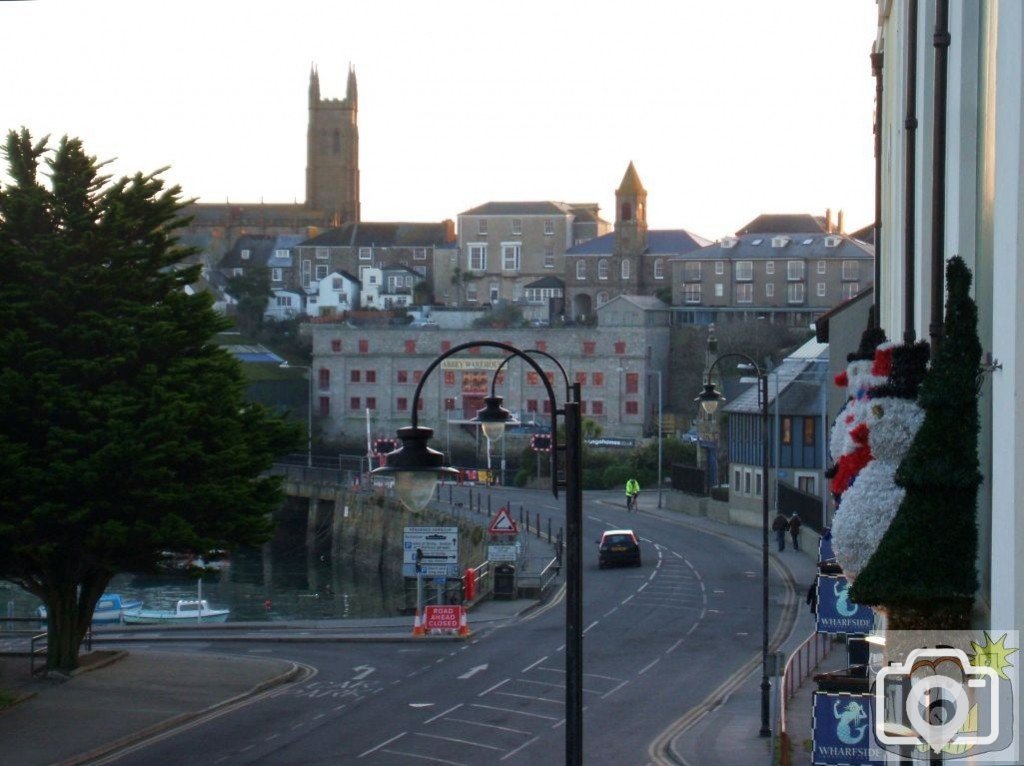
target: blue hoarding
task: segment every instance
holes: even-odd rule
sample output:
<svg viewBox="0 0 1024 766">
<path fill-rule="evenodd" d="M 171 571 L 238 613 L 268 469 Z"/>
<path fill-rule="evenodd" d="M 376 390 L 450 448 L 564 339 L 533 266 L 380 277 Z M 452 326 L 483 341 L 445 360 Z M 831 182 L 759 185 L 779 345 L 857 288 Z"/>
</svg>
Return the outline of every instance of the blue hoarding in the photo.
<svg viewBox="0 0 1024 766">
<path fill-rule="evenodd" d="M 854 603 L 849 600 L 849 583 L 842 575 L 819 575 L 817 579 L 817 631 L 830 634 L 868 634 L 873 630 L 874 616 L 872 610 L 868 607 Z"/>
<path fill-rule="evenodd" d="M 885 753 L 874 743 L 874 699 L 872 694 L 855 694 L 835 692 L 814 692 L 813 699 L 812 759 L 814 766 L 870 766 L 883 763 Z"/>
</svg>

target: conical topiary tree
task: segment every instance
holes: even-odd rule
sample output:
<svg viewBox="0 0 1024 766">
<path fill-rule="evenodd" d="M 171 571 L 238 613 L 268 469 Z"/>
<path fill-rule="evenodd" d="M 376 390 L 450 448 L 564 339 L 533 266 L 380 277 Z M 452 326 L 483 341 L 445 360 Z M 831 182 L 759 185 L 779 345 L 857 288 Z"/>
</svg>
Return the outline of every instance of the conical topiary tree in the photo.
<svg viewBox="0 0 1024 766">
<path fill-rule="evenodd" d="M 919 390 L 919 404 L 925 411 L 924 421 L 896 474 L 896 482 L 907 492 L 885 536 L 850 590 L 853 601 L 882 608 L 888 614 L 890 629 L 956 629 L 969 627 L 974 594 L 978 585 L 975 563 L 978 543 L 976 520 L 977 491 L 981 481 L 977 448 L 978 418 L 976 379 L 982 352 L 977 333 L 977 308 L 969 293 L 972 275 L 960 256 L 949 260 L 946 271 L 947 299 L 943 341 Z"/>
</svg>

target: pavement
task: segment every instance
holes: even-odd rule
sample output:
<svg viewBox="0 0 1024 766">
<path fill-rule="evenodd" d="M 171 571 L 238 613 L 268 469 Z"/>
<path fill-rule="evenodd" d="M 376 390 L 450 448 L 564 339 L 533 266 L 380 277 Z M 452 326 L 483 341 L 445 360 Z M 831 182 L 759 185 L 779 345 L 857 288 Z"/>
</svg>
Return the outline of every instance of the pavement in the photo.
<svg viewBox="0 0 1024 766">
<path fill-rule="evenodd" d="M 83 653 L 83 666 L 70 677 L 32 677 L 27 654 L 0 654 L 0 689 L 18 702 L 0 713 L 0 762 L 3 766 L 80 765 L 216 710 L 228 708 L 304 675 L 305 669 L 294 663 L 267 658 L 229 656 L 212 653 L 128 652 L 97 640 L 91 653 Z M 675 763 L 705 766 L 769 765 L 774 738 L 759 737 L 761 669 L 759 659 L 666 732 L 660 744 Z M 285 624 L 227 623 L 220 640 L 238 640 L 247 631 L 264 631 L 260 640 L 301 641 L 415 641 L 460 640 L 449 636 L 411 637 L 411 617 Z M 814 619 L 802 599 L 816 572 L 815 555 L 791 550 L 772 554 L 774 573 L 791 581 L 796 602 L 795 620 L 780 648 L 788 654 L 814 631 Z M 657 508 L 657 494 L 641 493 L 639 512 L 683 521 L 697 528 L 743 541 L 760 548 L 762 531 Z M 789 703 L 788 729 L 793 745 L 794 765 L 811 763 L 802 743 L 810 738 L 810 693 L 814 683 L 808 679 Z M 508 621 L 539 603 L 535 599 L 481 601 L 469 614 L 470 629 Z M 829 659 L 832 664 L 845 657 L 845 650 L 838 646 Z M 778 695 L 772 688 L 773 706 Z"/>
</svg>

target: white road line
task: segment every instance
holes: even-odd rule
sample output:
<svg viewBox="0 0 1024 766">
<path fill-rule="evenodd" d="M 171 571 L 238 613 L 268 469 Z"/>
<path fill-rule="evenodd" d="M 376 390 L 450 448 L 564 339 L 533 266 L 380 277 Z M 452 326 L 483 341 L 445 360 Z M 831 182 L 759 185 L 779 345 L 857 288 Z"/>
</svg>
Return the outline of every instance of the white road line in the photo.
<svg viewBox="0 0 1024 766">
<path fill-rule="evenodd" d="M 346 707 L 347 703 L 338 706 L 332 709 L 336 712 L 340 711 Z"/>
<path fill-rule="evenodd" d="M 518 679 L 517 683 L 525 683 L 532 684 L 561 689 L 564 688 L 564 684 L 558 684 L 554 683 L 537 681 L 529 679 Z"/>
<path fill-rule="evenodd" d="M 627 681 L 622 681 L 621 683 L 601 696 L 601 699 L 604 699 L 623 687 L 629 682 Z"/>
<path fill-rule="evenodd" d="M 619 607 L 614 607 L 611 609 L 603 615 L 603 617 L 607 617 L 614 613 L 618 608 Z"/>
<path fill-rule="evenodd" d="M 627 603 L 629 601 L 634 598 L 634 595 L 630 595 L 621 602 L 619 603 L 623 604 Z"/>
<path fill-rule="evenodd" d="M 291 729 L 293 731 L 304 726 L 306 722 L 301 722 L 292 726 Z"/>
<path fill-rule="evenodd" d="M 499 760 L 504 760 L 519 752 L 527 747 L 531 744 L 539 739 L 539 737 L 533 737 L 533 738 L 524 743 L 518 747 L 509 752 Z"/>
<path fill-rule="evenodd" d="M 545 661 L 549 657 L 545 656 L 523 669 L 520 673 L 525 673 L 531 670 Z"/>
<path fill-rule="evenodd" d="M 242 753 L 243 753 L 253 748 L 255 746 L 251 744 L 242 748 L 237 752 Z"/>
<path fill-rule="evenodd" d="M 407 734 L 407 732 L 401 732 L 401 733 L 392 738 L 357 756 L 358 758 L 362 758 L 396 741 Z"/>
<path fill-rule="evenodd" d="M 518 694 L 510 692 L 503 692 L 499 691 L 494 694 L 522 699 L 547 702 L 552 704 L 565 705 L 565 700 L 555 700 L 529 695 Z"/>
<path fill-rule="evenodd" d="M 264 740 L 268 742 L 280 736 L 281 735 L 276 733 L 274 734 L 268 735 Z"/>
<path fill-rule="evenodd" d="M 562 720 L 557 717 L 534 713 L 514 709 L 510 709 L 496 706 L 485 705 L 477 703 L 473 703 L 471 707 L 486 709 L 508 713 L 513 713 L 529 717 L 555 721 Z"/>
<path fill-rule="evenodd" d="M 687 636 L 691 634 L 698 626 L 698 623 L 694 623 L 687 631 L 686 634 Z"/>
<path fill-rule="evenodd" d="M 670 647 L 665 651 L 666 655 L 674 651 L 682 643 L 683 639 L 680 638 Z"/>
<path fill-rule="evenodd" d="M 419 732 L 414 732 L 414 736 L 422 737 L 473 746 L 484 748 L 501 752 L 504 748 L 456 738 Z"/>
<path fill-rule="evenodd" d="M 448 717 L 444 720 L 475 726 L 494 729 L 510 733 L 527 736 L 532 732 L 520 730 L 509 727 L 466 719 Z"/>
<path fill-rule="evenodd" d="M 645 582 L 637 589 L 637 593 L 641 592 L 648 586 L 649 582 Z"/>
<path fill-rule="evenodd" d="M 584 629 L 582 635 L 584 635 L 591 629 L 597 625 L 599 621 L 595 621 L 591 623 L 588 627 Z"/>
<path fill-rule="evenodd" d="M 660 660 L 660 658 L 656 658 L 645 667 L 638 671 L 638 675 L 642 675 L 648 670 L 655 666 Z"/>
<path fill-rule="evenodd" d="M 327 714 L 323 713 L 322 713 L 315 715 L 312 720 L 316 721 L 317 720 L 324 717 Z"/>
<path fill-rule="evenodd" d="M 454 706 L 442 712 L 437 714 L 424 722 L 424 725 L 429 724 L 451 712 L 455 711 L 463 705 L 463 703 L 459 703 Z"/>
<path fill-rule="evenodd" d="M 676 551 L 672 551 L 673 555 L 680 559 L 683 559 L 683 556 L 677 552 Z"/>
<path fill-rule="evenodd" d="M 508 677 L 482 692 L 478 694 L 478 697 L 482 697 L 509 682 L 510 680 Z"/>
<path fill-rule="evenodd" d="M 650 576 L 648 577 L 648 581 L 652 581 L 657 575 L 658 574 L 655 570 L 655 572 L 652 572 Z"/>
<path fill-rule="evenodd" d="M 429 761 L 436 763 L 446 764 L 448 766 L 469 766 L 461 762 L 447 760 L 441 758 L 403 751 L 389 750 L 382 750 L 381 752 L 400 755 L 410 758 Z"/>
</svg>

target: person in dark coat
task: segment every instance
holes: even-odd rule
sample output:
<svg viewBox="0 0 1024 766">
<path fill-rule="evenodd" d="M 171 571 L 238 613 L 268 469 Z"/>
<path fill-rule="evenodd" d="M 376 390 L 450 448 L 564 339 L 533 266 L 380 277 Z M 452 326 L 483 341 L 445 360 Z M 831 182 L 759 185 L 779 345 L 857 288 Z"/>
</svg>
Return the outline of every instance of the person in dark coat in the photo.
<svg viewBox="0 0 1024 766">
<path fill-rule="evenodd" d="M 789 521 L 782 512 L 779 512 L 773 521 L 772 525 L 772 529 L 776 534 L 779 552 L 784 551 L 785 547 L 785 536 Z"/>
<path fill-rule="evenodd" d="M 817 582 L 812 582 L 807 592 L 805 600 L 809 607 L 811 613 L 816 615 L 817 599 Z"/>
<path fill-rule="evenodd" d="M 794 550 L 800 551 L 799 540 L 799 536 L 800 528 L 802 523 L 800 517 L 794 512 L 791 516 L 788 522 L 788 527 L 792 541 Z"/>
</svg>

